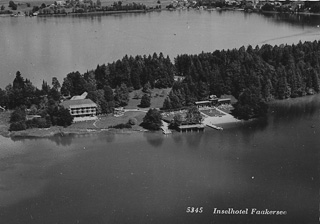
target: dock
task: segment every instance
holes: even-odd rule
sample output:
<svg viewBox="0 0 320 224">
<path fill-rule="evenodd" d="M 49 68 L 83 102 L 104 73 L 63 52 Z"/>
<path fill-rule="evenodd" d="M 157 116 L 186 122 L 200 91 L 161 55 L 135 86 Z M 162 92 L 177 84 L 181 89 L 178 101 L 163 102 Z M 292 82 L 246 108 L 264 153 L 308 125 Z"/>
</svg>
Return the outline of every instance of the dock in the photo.
<svg viewBox="0 0 320 224">
<path fill-rule="evenodd" d="M 223 128 L 221 127 L 219 127 L 210 123 L 207 123 L 206 126 L 210 127 L 217 130 L 223 130 Z"/>
<path fill-rule="evenodd" d="M 171 134 L 172 133 L 170 129 L 169 131 L 168 125 L 169 124 L 163 121 L 162 122 L 162 126 L 161 127 L 163 134 L 168 135 L 166 134 Z"/>
</svg>

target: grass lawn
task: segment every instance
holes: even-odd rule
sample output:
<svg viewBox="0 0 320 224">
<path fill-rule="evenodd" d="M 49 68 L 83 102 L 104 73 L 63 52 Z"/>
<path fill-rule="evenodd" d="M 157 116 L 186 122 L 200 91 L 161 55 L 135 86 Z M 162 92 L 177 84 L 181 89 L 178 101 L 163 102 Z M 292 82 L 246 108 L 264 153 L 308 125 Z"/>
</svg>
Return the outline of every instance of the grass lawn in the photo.
<svg viewBox="0 0 320 224">
<path fill-rule="evenodd" d="M 129 111 L 131 112 L 126 112 L 123 116 L 117 117 L 116 117 L 112 115 L 111 114 L 107 115 L 98 116 L 98 120 L 94 121 L 86 121 L 74 123 L 70 126 L 67 128 L 74 129 L 106 129 L 112 126 L 123 123 L 127 123 L 128 122 L 130 118 L 134 118 L 137 120 L 137 124 L 132 126 L 133 129 L 137 130 L 142 130 L 143 128 L 139 126 L 142 122 L 144 117 L 146 114 L 146 112 L 140 111 L 135 111 L 133 112 Z"/>
<path fill-rule="evenodd" d="M 212 117 L 219 116 L 223 116 L 224 114 L 220 112 L 215 109 L 208 109 L 204 110 L 201 110 L 201 112 L 207 115 Z"/>
<path fill-rule="evenodd" d="M 171 89 L 172 88 L 162 89 L 158 89 L 156 88 L 152 90 L 151 97 L 151 108 L 161 108 L 166 97 L 169 93 Z M 141 102 L 141 98 L 143 95 L 144 94 L 141 89 L 140 90 L 136 90 L 132 91 L 129 95 L 129 102 L 127 106 L 124 107 L 127 109 L 136 109 L 140 103 Z M 133 99 L 135 95 L 141 96 L 140 97 L 140 99 Z"/>
</svg>

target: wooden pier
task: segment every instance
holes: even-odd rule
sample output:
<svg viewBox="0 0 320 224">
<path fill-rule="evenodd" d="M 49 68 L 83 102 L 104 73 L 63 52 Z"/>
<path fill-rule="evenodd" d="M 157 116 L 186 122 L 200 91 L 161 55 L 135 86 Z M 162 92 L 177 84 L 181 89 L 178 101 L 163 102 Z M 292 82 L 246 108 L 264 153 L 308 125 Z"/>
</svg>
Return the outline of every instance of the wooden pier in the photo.
<svg viewBox="0 0 320 224">
<path fill-rule="evenodd" d="M 205 124 L 209 127 L 210 127 L 217 130 L 223 130 L 223 128 L 221 127 L 219 127 L 215 125 L 209 123 Z"/>
</svg>

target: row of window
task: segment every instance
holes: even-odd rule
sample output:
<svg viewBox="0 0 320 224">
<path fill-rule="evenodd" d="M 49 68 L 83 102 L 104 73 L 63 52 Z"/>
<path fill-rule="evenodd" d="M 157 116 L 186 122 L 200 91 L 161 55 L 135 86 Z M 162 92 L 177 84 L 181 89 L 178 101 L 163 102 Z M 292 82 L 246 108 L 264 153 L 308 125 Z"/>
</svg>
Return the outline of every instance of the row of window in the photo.
<svg viewBox="0 0 320 224">
<path fill-rule="evenodd" d="M 71 114 L 87 113 L 94 113 L 96 112 L 96 108 L 87 108 L 85 109 L 83 108 L 79 109 L 71 109 Z"/>
</svg>

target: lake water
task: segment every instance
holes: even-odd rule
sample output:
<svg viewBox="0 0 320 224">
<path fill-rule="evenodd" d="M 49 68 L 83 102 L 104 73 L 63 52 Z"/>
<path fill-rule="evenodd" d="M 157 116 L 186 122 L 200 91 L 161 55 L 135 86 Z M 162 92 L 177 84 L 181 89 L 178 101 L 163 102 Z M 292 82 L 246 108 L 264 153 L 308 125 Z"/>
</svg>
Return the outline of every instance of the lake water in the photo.
<svg viewBox="0 0 320 224">
<path fill-rule="evenodd" d="M 235 11 L 220 12 L 212 11 L 178 11 L 172 12 L 164 11 L 158 12 L 135 14 L 126 14 L 102 16 L 70 17 L 38 17 L 0 18 L 0 66 L 1 70 L 0 83 L 0 89 L 13 81 L 16 71 L 19 70 L 25 78 L 29 78 L 37 86 L 41 86 L 43 79 L 51 84 L 52 77 L 58 77 L 61 83 L 68 73 L 74 71 L 84 72 L 88 70 L 96 68 L 97 64 L 107 63 L 120 59 L 125 55 L 147 55 L 162 52 L 172 59 L 179 54 L 197 54 L 203 52 L 211 52 L 218 49 L 227 49 L 250 45 L 254 46 L 266 43 L 273 44 L 296 43 L 300 40 L 304 41 L 309 40 L 319 40 L 320 30 L 317 26 L 320 22 L 320 16 L 290 16 L 247 14 Z"/>
<path fill-rule="evenodd" d="M 102 133 L 83 136 L 58 136 L 47 139 L 11 139 L 0 137 L 1 154 L 0 165 L 0 223 L 19 223 L 24 224 L 33 223 L 140 223 L 173 223 L 203 224 L 216 223 L 277 223 L 281 224 L 302 223 L 318 223 L 319 201 L 320 95 L 282 101 L 272 105 L 267 119 L 242 123 L 223 125 L 224 131 L 208 129 L 200 133 L 174 133 L 168 136 L 158 133 L 136 133 L 126 134 Z M 283 216 L 257 215 L 213 215 L 213 208 L 224 209 L 232 208 L 236 209 L 281 210 L 288 212 Z M 187 207 L 203 207 L 203 214 L 186 214 Z"/>
<path fill-rule="evenodd" d="M 167 223 L 171 224 L 182 223 L 267 223 L 318 223 L 319 211 L 319 171 L 320 95 L 273 103 L 267 119 L 237 124 L 223 125 L 224 131 L 207 130 L 202 133 L 174 133 L 166 137 L 159 133 L 138 133 L 125 134 L 103 133 L 84 136 L 58 136 L 47 139 L 12 139 L 0 137 L 0 223 L 12 224 L 45 223 L 120 223 Z M 249 14 L 238 12 L 177 11 L 156 13 L 111 15 L 102 17 L 0 18 L 0 88 L 12 82 L 17 69 L 38 86 L 44 79 L 50 82 L 53 75 L 61 80 L 69 72 L 78 70 L 82 72 L 97 65 L 119 59 L 125 55 L 149 54 L 162 52 L 172 58 L 178 54 L 239 47 L 245 45 L 295 43 L 301 40 L 315 40 L 319 38 L 320 17 L 302 16 L 298 17 Z M 213 208 L 224 209 L 235 209 L 282 210 L 288 212 L 285 216 L 241 215 L 213 215 Z M 186 214 L 187 207 L 203 208 L 203 214 Z"/>
</svg>

